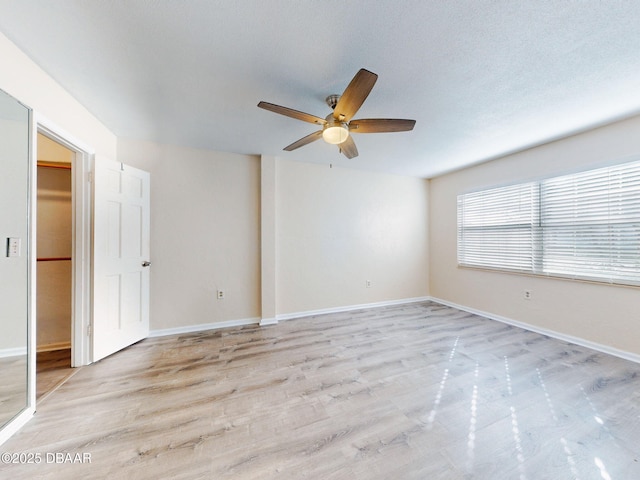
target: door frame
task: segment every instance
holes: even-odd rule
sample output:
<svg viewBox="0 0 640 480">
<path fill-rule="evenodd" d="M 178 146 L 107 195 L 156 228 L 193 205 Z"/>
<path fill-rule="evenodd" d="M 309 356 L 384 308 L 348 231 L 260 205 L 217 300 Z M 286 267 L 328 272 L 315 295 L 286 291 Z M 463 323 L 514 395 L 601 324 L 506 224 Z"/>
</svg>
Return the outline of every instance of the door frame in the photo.
<svg viewBox="0 0 640 480">
<path fill-rule="evenodd" d="M 73 136 L 38 112 L 34 112 L 32 148 L 34 153 L 32 162 L 37 163 L 37 132 L 75 152 L 72 161 L 72 308 L 71 331 L 71 367 L 77 367 L 92 363 L 91 346 L 91 314 L 92 300 L 91 296 L 92 234 L 92 175 L 95 150 Z M 37 181 L 37 170 L 34 166 L 34 186 Z M 36 235 L 34 219 L 34 240 Z"/>
</svg>

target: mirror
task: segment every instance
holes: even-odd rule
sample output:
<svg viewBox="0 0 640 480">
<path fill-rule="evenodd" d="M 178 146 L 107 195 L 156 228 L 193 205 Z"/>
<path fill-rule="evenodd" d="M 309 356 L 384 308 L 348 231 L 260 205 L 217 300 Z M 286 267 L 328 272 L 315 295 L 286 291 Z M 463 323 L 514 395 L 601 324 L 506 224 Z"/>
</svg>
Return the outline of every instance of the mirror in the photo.
<svg viewBox="0 0 640 480">
<path fill-rule="evenodd" d="M 0 166 L 2 170 L 0 177 L 0 380 L 0 428 L 4 426 L 29 406 L 28 393 L 28 346 L 30 251 L 29 239 L 30 207 L 30 119 L 31 111 L 12 97 L 0 90 Z"/>
</svg>

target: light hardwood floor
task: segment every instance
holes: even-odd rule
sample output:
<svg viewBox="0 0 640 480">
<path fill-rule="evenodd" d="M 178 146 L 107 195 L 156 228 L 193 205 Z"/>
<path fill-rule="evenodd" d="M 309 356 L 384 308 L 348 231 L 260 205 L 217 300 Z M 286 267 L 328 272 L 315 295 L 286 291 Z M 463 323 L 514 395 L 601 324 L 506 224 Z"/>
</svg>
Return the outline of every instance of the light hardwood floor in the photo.
<svg viewBox="0 0 640 480">
<path fill-rule="evenodd" d="M 37 353 L 36 368 L 36 378 L 37 382 L 36 389 L 36 396 L 37 402 L 44 401 L 48 395 L 52 394 L 56 389 L 67 381 L 72 376 L 80 370 L 71 368 L 71 353 L 70 349 L 62 349 L 53 351 L 41 352 Z"/>
<path fill-rule="evenodd" d="M 25 354 L 16 356 L 6 357 L 0 357 L 0 376 L 1 380 L 0 391 L 0 426 L 8 421 L 24 409 L 28 402 L 27 393 L 27 357 L 25 348 Z"/>
<path fill-rule="evenodd" d="M 67 479 L 367 479 L 533 479 L 627 480 L 640 479 L 640 365 L 433 303 L 426 302 L 291 320 L 271 327 L 247 327 L 149 339 L 79 371 L 40 403 L 37 414 L 22 430 L 1 447 L 0 451 L 41 453 L 43 461 L 37 465 L 0 465 L 0 478 Z M 46 464 L 46 453 L 91 454 L 91 464 Z"/>
</svg>

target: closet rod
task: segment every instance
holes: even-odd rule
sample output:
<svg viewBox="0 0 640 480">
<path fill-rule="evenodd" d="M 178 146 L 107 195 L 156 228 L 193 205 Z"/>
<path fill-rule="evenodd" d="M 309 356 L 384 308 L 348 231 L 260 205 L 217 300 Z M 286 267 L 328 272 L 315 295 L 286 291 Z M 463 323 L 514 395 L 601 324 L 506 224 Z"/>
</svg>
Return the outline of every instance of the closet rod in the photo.
<svg viewBox="0 0 640 480">
<path fill-rule="evenodd" d="M 69 261 L 73 259 L 70 257 L 44 257 L 42 258 L 37 258 L 37 261 L 40 262 L 59 261 Z"/>
<path fill-rule="evenodd" d="M 55 163 L 43 161 L 38 161 L 37 164 L 38 167 L 60 169 L 71 170 L 72 167 L 71 164 Z"/>
</svg>

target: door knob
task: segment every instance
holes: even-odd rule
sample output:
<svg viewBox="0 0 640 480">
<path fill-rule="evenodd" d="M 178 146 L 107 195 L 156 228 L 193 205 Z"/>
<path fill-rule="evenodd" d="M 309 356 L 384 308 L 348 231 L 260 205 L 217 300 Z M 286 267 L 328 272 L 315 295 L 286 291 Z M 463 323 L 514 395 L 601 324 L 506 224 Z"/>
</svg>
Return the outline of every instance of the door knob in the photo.
<svg viewBox="0 0 640 480">
<path fill-rule="evenodd" d="M 143 261 L 142 264 L 143 267 L 149 267 L 151 264 L 151 262 L 149 261 Z"/>
</svg>

